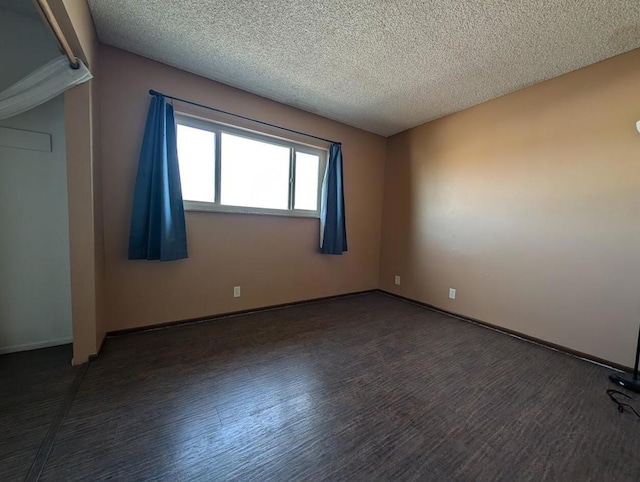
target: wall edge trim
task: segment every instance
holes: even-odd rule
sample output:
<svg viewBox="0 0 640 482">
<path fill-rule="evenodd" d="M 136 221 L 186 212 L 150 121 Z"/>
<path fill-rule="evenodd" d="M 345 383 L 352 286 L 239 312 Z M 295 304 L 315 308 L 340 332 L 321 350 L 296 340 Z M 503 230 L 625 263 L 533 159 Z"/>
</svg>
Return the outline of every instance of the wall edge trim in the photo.
<svg viewBox="0 0 640 482">
<path fill-rule="evenodd" d="M 89 355 L 87 361 L 82 363 L 91 362 L 99 358 L 100 354 L 102 350 L 106 339 L 108 335 L 109 334 L 105 334 L 105 335 L 102 339 L 97 349 L 96 353 Z"/>
<path fill-rule="evenodd" d="M 200 323 L 234 317 L 248 314 L 257 313 L 304 304 L 363 295 L 377 292 L 380 290 L 374 289 L 346 293 L 285 303 L 265 306 L 242 310 L 222 313 L 220 314 L 166 322 L 139 327 L 108 331 L 100 348 L 101 351 L 105 339 L 120 336 L 164 329 L 180 326 Z M 93 359 L 98 358 L 99 354 L 92 355 Z"/>
<path fill-rule="evenodd" d="M 73 343 L 73 337 L 64 337 L 66 338 L 55 339 L 17 345 L 11 345 L 4 347 L 0 347 L 0 355 L 15 353 L 19 352 L 28 351 L 57 346 L 71 344 Z"/>
<path fill-rule="evenodd" d="M 478 319 L 446 310 L 433 305 L 387 291 L 382 289 L 376 291 L 385 295 L 411 303 L 419 306 L 451 317 L 456 319 L 474 324 L 533 344 L 578 358 L 591 363 L 615 370 L 632 373 L 633 369 L 615 362 L 597 357 L 593 355 L 579 351 L 513 330 Z"/>
</svg>

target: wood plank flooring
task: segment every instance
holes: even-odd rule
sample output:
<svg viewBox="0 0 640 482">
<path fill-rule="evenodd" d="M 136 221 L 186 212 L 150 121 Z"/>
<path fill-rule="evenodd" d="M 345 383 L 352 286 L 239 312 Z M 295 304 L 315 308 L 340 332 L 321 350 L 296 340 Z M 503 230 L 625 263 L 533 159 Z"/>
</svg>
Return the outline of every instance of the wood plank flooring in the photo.
<svg viewBox="0 0 640 482">
<path fill-rule="evenodd" d="M 40 480 L 590 480 L 638 480 L 640 476 L 640 424 L 628 414 L 619 414 L 606 395 L 608 369 L 377 293 L 372 293 L 107 339 L 101 357 L 90 364 L 43 469 Z"/>
<path fill-rule="evenodd" d="M 55 347 L 0 356 L 0 480 L 23 480 L 27 475 L 65 397 L 75 378 L 78 369 L 71 367 L 72 349 L 71 345 Z"/>
</svg>

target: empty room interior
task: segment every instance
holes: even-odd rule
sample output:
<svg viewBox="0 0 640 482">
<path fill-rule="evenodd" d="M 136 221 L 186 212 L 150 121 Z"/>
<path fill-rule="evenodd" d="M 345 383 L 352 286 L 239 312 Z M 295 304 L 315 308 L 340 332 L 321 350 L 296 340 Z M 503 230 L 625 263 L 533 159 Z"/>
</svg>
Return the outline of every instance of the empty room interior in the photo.
<svg viewBox="0 0 640 482">
<path fill-rule="evenodd" d="M 68 480 L 640 480 L 640 3 L 636 0 L 479 1 L 397 0 L 257 1 L 0 0 L 0 481 Z"/>
</svg>

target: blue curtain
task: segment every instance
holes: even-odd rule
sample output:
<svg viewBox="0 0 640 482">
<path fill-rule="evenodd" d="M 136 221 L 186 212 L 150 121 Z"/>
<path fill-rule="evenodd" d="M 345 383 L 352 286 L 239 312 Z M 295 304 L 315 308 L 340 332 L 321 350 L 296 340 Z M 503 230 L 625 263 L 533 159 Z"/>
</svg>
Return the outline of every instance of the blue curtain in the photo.
<svg viewBox="0 0 640 482">
<path fill-rule="evenodd" d="M 167 103 L 163 95 L 153 95 L 149 108 L 143 142 L 139 160 L 132 212 L 129 241 L 129 259 L 142 259 L 168 261 L 187 258 L 186 231 L 177 154 L 176 129 L 173 106 Z"/>
<path fill-rule="evenodd" d="M 342 155 L 341 145 L 333 143 L 330 148 L 329 156 L 322 188 L 321 221 L 321 242 L 320 244 L 321 252 L 325 254 L 342 255 L 347 249 L 346 223 L 345 214 L 343 180 Z"/>
</svg>

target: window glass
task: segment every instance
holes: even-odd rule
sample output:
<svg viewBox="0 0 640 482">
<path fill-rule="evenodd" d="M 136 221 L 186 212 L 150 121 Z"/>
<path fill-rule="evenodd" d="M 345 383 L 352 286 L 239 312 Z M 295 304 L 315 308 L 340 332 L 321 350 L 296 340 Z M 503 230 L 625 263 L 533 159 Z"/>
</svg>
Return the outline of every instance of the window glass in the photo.
<svg viewBox="0 0 640 482">
<path fill-rule="evenodd" d="M 185 209 L 211 211 L 264 213 L 318 217 L 319 178 L 322 174 L 325 156 L 322 150 L 299 144 L 184 116 L 176 115 L 178 158 Z"/>
<path fill-rule="evenodd" d="M 294 209 L 318 210 L 318 172 L 320 164 L 320 160 L 318 155 L 309 154 L 301 152 L 296 152 L 295 183 Z"/>
<path fill-rule="evenodd" d="M 288 148 L 222 132 L 221 140 L 221 204 L 226 205 L 279 209 L 288 209 L 290 148 Z"/>
<path fill-rule="evenodd" d="M 208 131 L 177 124 L 177 147 L 183 200 L 206 202 L 214 202 L 215 198 L 215 133 Z"/>
</svg>

